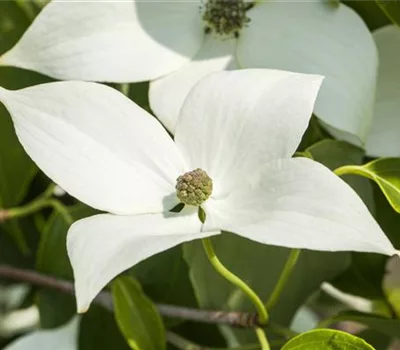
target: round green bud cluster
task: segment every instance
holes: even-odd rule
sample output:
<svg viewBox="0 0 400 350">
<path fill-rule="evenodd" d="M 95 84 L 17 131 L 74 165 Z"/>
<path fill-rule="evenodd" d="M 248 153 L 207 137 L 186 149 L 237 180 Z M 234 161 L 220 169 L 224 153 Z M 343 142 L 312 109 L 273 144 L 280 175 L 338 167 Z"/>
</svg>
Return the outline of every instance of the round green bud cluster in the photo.
<svg viewBox="0 0 400 350">
<path fill-rule="evenodd" d="M 176 187 L 177 195 L 181 202 L 185 204 L 195 206 L 199 206 L 210 197 L 213 187 L 212 180 L 204 170 L 200 169 L 196 169 L 178 177 Z"/>
<path fill-rule="evenodd" d="M 236 38 L 239 34 L 239 30 L 245 26 L 251 19 L 246 16 L 246 11 L 252 7 L 252 3 L 247 3 L 243 0 L 208 0 L 205 5 L 203 16 L 203 20 L 207 23 L 206 31 L 214 30 L 218 35 L 229 35 L 233 34 Z"/>
</svg>

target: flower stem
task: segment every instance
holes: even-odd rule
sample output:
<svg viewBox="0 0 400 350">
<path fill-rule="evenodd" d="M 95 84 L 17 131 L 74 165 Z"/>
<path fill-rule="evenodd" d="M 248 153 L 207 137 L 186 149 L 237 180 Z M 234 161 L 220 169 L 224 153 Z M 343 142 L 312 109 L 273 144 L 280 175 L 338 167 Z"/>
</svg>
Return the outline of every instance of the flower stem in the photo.
<svg viewBox="0 0 400 350">
<path fill-rule="evenodd" d="M 12 208 L 0 211 L 0 221 L 4 221 L 10 219 L 14 219 L 27 216 L 35 213 L 39 211 L 44 208 L 51 207 L 58 212 L 69 225 L 73 223 L 73 219 L 64 205 L 59 201 L 55 199 L 51 198 L 56 184 L 51 184 L 42 194 L 31 202 L 23 206 L 19 207 Z"/>
<path fill-rule="evenodd" d="M 261 346 L 261 350 L 269 350 L 271 349 L 269 344 L 265 333 L 263 329 L 261 328 L 256 328 L 255 331 L 258 339 Z"/>
<path fill-rule="evenodd" d="M 248 296 L 255 306 L 258 312 L 259 318 L 260 323 L 267 323 L 268 319 L 268 314 L 266 309 L 263 303 L 259 297 L 247 284 L 234 274 L 227 269 L 220 261 L 216 255 L 210 238 L 203 238 L 202 241 L 204 249 L 208 258 L 210 262 L 216 270 L 219 273 L 225 278 L 239 288 Z"/>
<path fill-rule="evenodd" d="M 374 180 L 372 175 L 366 170 L 363 167 L 354 165 L 346 165 L 348 166 L 343 166 L 338 168 L 334 170 L 334 173 L 339 176 L 346 175 L 357 175 L 368 178 L 372 180 Z"/>
<path fill-rule="evenodd" d="M 299 249 L 292 249 L 287 260 L 280 276 L 278 282 L 275 287 L 266 304 L 266 307 L 269 311 L 276 304 L 279 299 L 284 288 L 298 260 L 301 250 Z"/>
</svg>

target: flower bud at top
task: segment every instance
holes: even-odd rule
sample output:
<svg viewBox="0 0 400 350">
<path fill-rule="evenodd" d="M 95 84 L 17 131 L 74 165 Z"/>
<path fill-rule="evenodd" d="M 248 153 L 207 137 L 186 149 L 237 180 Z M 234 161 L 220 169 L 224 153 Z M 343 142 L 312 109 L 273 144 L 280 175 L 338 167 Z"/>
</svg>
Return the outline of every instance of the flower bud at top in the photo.
<svg viewBox="0 0 400 350">
<path fill-rule="evenodd" d="M 210 197 L 213 187 L 212 180 L 204 170 L 200 169 L 196 169 L 186 173 L 178 177 L 176 187 L 178 197 L 182 203 L 189 205 L 195 206 L 199 206 Z"/>
</svg>

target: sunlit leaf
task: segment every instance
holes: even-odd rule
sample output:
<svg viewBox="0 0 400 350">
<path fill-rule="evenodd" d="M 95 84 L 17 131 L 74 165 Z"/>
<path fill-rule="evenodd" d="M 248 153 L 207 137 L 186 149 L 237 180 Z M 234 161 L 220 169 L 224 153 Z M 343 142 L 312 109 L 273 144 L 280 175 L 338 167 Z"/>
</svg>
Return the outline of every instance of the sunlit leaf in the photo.
<svg viewBox="0 0 400 350">
<path fill-rule="evenodd" d="M 329 350 L 345 349 L 352 350 L 373 350 L 374 348 L 363 340 L 357 337 L 347 333 L 329 329 L 321 329 L 319 330 L 313 330 L 302 334 L 294 338 L 284 345 L 281 350 L 322 350 L 320 349 Z"/>
<path fill-rule="evenodd" d="M 148 297 L 144 295 L 140 286 L 134 279 L 127 277 L 118 277 L 112 284 L 112 291 L 114 306 L 116 320 L 121 331 L 130 347 L 134 350 L 160 350 L 165 349 L 165 329 L 161 317 L 153 304 Z"/>
<path fill-rule="evenodd" d="M 390 20 L 394 23 L 400 26 L 400 1 L 398 0 L 376 0 L 377 3 Z"/>
<path fill-rule="evenodd" d="M 400 214 L 400 158 L 381 158 L 370 162 L 362 166 L 358 166 L 352 165 L 344 167 L 339 170 L 338 174 L 356 174 L 372 180 L 378 185 L 395 211 L 396 210 Z"/>
</svg>

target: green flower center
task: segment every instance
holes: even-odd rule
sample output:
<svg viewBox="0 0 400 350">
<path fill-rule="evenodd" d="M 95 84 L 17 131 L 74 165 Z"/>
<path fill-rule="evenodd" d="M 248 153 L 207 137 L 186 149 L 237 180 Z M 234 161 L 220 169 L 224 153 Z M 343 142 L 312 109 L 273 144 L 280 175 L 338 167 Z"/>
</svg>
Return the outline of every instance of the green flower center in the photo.
<svg viewBox="0 0 400 350">
<path fill-rule="evenodd" d="M 224 36 L 234 35 L 235 37 L 239 36 L 240 29 L 244 27 L 251 20 L 245 13 L 255 4 L 241 0 L 208 0 L 205 5 L 203 15 L 203 19 L 206 23 L 206 33 L 213 31 L 217 34 Z"/>
<path fill-rule="evenodd" d="M 177 195 L 181 202 L 185 204 L 195 206 L 199 206 L 210 197 L 213 188 L 213 184 L 211 179 L 205 171 L 201 169 L 196 169 L 186 173 L 178 177 L 176 187 Z"/>
</svg>

